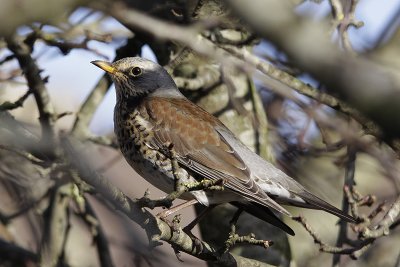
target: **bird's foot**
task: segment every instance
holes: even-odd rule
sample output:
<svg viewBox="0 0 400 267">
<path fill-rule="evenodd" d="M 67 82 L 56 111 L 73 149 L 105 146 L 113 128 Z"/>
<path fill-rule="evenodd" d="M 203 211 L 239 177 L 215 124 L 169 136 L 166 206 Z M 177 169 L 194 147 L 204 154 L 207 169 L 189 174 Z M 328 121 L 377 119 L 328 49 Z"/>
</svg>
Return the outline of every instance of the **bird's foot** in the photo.
<svg viewBox="0 0 400 267">
<path fill-rule="evenodd" d="M 173 231 L 178 233 L 182 230 L 180 226 L 181 220 L 181 214 L 178 214 L 173 217 L 173 218 L 170 226 Z"/>
</svg>

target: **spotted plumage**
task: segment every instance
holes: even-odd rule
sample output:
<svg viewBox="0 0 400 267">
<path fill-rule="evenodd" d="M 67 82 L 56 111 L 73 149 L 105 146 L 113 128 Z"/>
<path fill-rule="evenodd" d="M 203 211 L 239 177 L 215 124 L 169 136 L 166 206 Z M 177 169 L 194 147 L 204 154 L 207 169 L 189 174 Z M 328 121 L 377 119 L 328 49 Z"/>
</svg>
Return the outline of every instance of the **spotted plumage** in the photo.
<svg viewBox="0 0 400 267">
<path fill-rule="evenodd" d="M 174 178 L 170 159 L 162 153 L 167 144 L 172 144 L 176 153 L 178 162 L 184 172 L 184 181 L 190 182 L 206 178 L 211 180 L 222 179 L 226 190 L 222 191 L 199 190 L 187 193 L 182 198 L 189 199 L 194 198 L 205 205 L 233 202 L 239 205 L 259 209 L 252 214 L 264 214 L 269 221 L 292 235 L 292 230 L 274 215 L 268 208 L 290 215 L 281 204 L 286 204 L 309 208 L 324 210 L 348 221 L 353 221 L 353 218 L 312 194 L 297 182 L 250 150 L 224 125 L 216 118 L 184 97 L 178 90 L 170 75 L 160 65 L 141 58 L 126 58 L 113 63 L 98 61 L 92 62 L 110 74 L 116 86 L 117 102 L 114 113 L 115 132 L 122 152 L 126 160 L 138 173 L 155 186 L 168 193 L 174 189 Z"/>
</svg>

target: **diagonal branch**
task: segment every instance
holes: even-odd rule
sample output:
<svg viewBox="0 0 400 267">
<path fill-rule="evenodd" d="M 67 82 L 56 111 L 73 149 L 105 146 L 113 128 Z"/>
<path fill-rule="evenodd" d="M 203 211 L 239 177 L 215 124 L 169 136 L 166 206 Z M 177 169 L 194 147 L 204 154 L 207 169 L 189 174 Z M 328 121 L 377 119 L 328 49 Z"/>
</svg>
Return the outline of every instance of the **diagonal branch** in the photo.
<svg viewBox="0 0 400 267">
<path fill-rule="evenodd" d="M 326 86 L 327 90 L 353 106 L 380 126 L 387 141 L 400 137 L 400 123 L 395 114 L 400 113 L 400 92 L 398 88 L 400 82 L 396 70 L 383 66 L 378 62 L 362 56 L 355 56 L 349 53 L 345 53 L 332 43 L 328 35 L 329 27 L 327 23 L 322 21 L 316 22 L 305 18 L 295 13 L 293 7 L 285 1 L 272 0 L 268 1 L 259 0 L 253 1 L 251 6 L 240 0 L 230 0 L 229 2 L 237 13 L 261 36 L 271 41 L 286 53 L 295 65 L 314 76 Z M 266 17 L 265 9 L 270 11 Z"/>
<path fill-rule="evenodd" d="M 79 137 L 85 137 L 90 136 L 88 127 L 91 120 L 99 104 L 100 104 L 112 83 L 111 79 L 108 74 L 104 74 L 99 80 L 81 107 L 77 114 L 72 131 L 72 133 Z"/>
<path fill-rule="evenodd" d="M 222 47 L 231 54 L 256 67 L 259 71 L 289 87 L 299 93 L 315 100 L 353 118 L 362 125 L 367 134 L 378 136 L 380 135 L 379 127 L 375 123 L 364 116 L 357 110 L 351 107 L 346 103 L 335 97 L 309 85 L 297 78 L 265 61 L 262 60 L 244 48 L 239 48 L 226 45 Z"/>
<path fill-rule="evenodd" d="M 49 152 L 53 154 L 55 140 L 54 125 L 55 122 L 54 109 L 50 101 L 50 98 L 44 81 L 40 74 L 41 72 L 37 64 L 31 55 L 31 50 L 29 46 L 16 36 L 11 36 L 7 41 L 8 47 L 14 54 L 18 61 L 27 81 L 30 90 L 33 94 L 36 102 L 40 117 L 39 118 L 42 130 L 41 142 L 45 151 Z"/>
<path fill-rule="evenodd" d="M 11 110 L 21 107 L 22 107 L 26 99 L 30 96 L 31 92 L 29 89 L 25 94 L 21 96 L 18 100 L 12 103 L 7 101 L 0 105 L 0 111 Z"/>
<path fill-rule="evenodd" d="M 289 98 L 293 99 L 290 89 L 321 102 L 330 107 L 352 117 L 362 125 L 367 134 L 371 134 L 377 137 L 381 137 L 381 132 L 378 124 L 368 118 L 358 110 L 351 107 L 344 101 L 326 93 L 322 93 L 318 90 L 304 83 L 288 74 L 257 58 L 249 52 L 239 50 L 227 45 L 218 46 L 198 33 L 198 29 L 191 27 L 184 27 L 160 20 L 142 13 L 136 10 L 127 8 L 120 3 L 115 3 L 107 6 L 97 6 L 95 7 L 106 12 L 113 16 L 126 26 L 133 31 L 144 31 L 149 33 L 161 40 L 169 40 L 183 44 L 192 49 L 201 55 L 212 57 L 223 65 L 233 66 L 250 74 L 255 70 L 259 70 L 265 75 L 262 80 L 270 89 Z M 394 145 L 389 143 L 396 151 L 400 151 Z M 363 64 L 357 61 L 357 65 Z"/>
<path fill-rule="evenodd" d="M 91 185 L 106 199 L 113 204 L 115 208 L 123 213 L 133 221 L 139 224 L 146 232 L 151 244 L 158 244 L 160 240 L 171 244 L 174 248 L 198 258 L 207 261 L 216 262 L 223 266 L 255 266 L 266 267 L 270 265 L 229 253 L 218 253 L 218 251 L 207 243 L 187 234 L 183 231 L 177 231 L 173 229 L 165 222 L 154 216 L 148 211 L 135 203 L 125 195 L 117 188 L 106 179 L 88 168 L 89 165 L 79 156 L 79 143 L 71 138 L 64 138 L 62 142 L 64 151 L 72 166 L 76 169 L 83 180 Z"/>
</svg>

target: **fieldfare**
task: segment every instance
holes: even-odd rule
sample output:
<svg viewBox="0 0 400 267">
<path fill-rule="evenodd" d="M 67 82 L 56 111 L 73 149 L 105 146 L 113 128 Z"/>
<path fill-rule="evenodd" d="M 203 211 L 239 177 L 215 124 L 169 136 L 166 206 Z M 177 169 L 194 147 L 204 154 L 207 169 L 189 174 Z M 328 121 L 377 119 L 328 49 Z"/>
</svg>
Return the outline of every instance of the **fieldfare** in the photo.
<svg viewBox="0 0 400 267">
<path fill-rule="evenodd" d="M 183 199 L 195 199 L 205 206 L 229 202 L 233 202 L 242 206 L 259 208 L 255 215 L 260 214 L 260 206 L 270 222 L 293 235 L 292 230 L 275 216 L 270 209 L 290 216 L 289 212 L 280 204 L 323 210 L 348 221 L 354 222 L 353 218 L 311 193 L 296 181 L 249 149 L 218 119 L 183 96 L 178 89 L 172 78 L 163 67 L 151 61 L 137 57 L 130 57 L 111 63 L 93 60 L 93 64 L 109 73 L 115 84 L 117 101 L 114 113 L 114 128 L 122 153 L 129 164 L 144 178 L 158 188 L 167 193 L 174 191 L 174 176 L 170 158 L 164 153 L 166 144 L 172 144 L 180 167 L 185 173 L 185 182 L 195 182 L 203 179 L 216 180 L 224 180 L 224 191 L 203 190 L 192 191 L 183 195 Z"/>
</svg>

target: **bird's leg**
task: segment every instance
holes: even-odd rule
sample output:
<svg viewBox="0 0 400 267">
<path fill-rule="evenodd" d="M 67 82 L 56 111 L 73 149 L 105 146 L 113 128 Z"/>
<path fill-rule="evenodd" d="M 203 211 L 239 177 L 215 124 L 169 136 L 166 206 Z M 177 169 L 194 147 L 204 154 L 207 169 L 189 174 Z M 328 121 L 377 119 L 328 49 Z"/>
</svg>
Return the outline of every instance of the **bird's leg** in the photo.
<svg viewBox="0 0 400 267">
<path fill-rule="evenodd" d="M 207 207 L 203 210 L 200 213 L 195 219 L 186 226 L 183 229 L 184 232 L 188 234 L 192 232 L 191 231 L 211 210 L 217 206 L 217 205 L 214 204 Z"/>
<path fill-rule="evenodd" d="M 175 150 L 172 143 L 166 143 L 161 151 L 171 160 L 171 165 L 174 178 L 174 190 L 171 194 L 167 195 L 165 199 L 172 201 L 179 197 L 183 193 L 190 191 L 210 189 L 208 190 L 224 190 L 224 182 L 222 179 L 216 180 L 212 180 L 204 179 L 200 182 L 188 183 L 182 183 L 182 179 L 183 180 L 188 177 L 182 177 L 185 175 L 189 175 L 185 172 L 182 172 L 178 162 Z M 163 211 L 156 215 L 161 219 L 164 220 L 169 216 L 174 213 L 182 209 L 198 203 L 197 199 L 194 199 Z M 207 212 L 202 213 L 185 228 L 186 231 L 190 231 L 203 217 Z M 213 205 L 211 209 L 205 209 L 210 211 L 214 206 Z"/>
<path fill-rule="evenodd" d="M 235 213 L 230 222 L 231 229 L 234 229 L 231 227 L 235 227 L 239 218 L 243 211 L 243 209 L 242 208 L 238 208 L 238 209 Z"/>
<path fill-rule="evenodd" d="M 177 199 L 182 193 L 190 191 L 203 190 L 207 189 L 212 190 L 220 191 L 224 190 L 224 186 L 225 180 L 221 179 L 214 180 L 204 179 L 199 182 L 195 182 L 193 183 L 189 182 L 183 183 L 182 180 L 187 180 L 188 176 L 188 172 L 182 172 L 182 168 L 180 167 L 174 147 L 173 143 L 166 143 L 160 151 L 161 152 L 170 159 L 171 163 L 172 172 L 174 177 L 174 191 L 176 192 L 169 195 L 173 194 Z"/>
<path fill-rule="evenodd" d="M 192 200 L 190 200 L 178 205 L 171 208 L 163 211 L 157 214 L 157 218 L 158 217 L 163 220 L 164 220 L 169 216 L 184 208 L 191 206 L 199 202 L 195 199 Z"/>
<path fill-rule="evenodd" d="M 214 204 L 207 207 L 202 211 L 201 212 L 195 219 L 182 229 L 186 234 L 192 237 L 197 246 L 200 246 L 202 250 L 202 243 L 199 238 L 194 235 L 191 231 L 194 227 L 196 225 L 204 218 L 206 214 L 208 214 L 211 210 L 217 206 L 217 205 Z"/>
<path fill-rule="evenodd" d="M 231 221 L 230 222 L 231 231 L 228 238 L 225 242 L 225 245 L 222 252 L 226 252 L 237 243 L 247 243 L 257 245 L 266 248 L 270 247 L 273 243 L 272 241 L 255 239 L 255 235 L 252 233 L 246 236 L 240 236 L 236 231 L 236 224 L 243 210 L 239 208 L 234 215 Z"/>
</svg>

